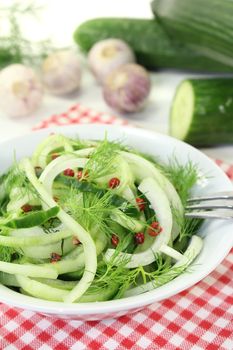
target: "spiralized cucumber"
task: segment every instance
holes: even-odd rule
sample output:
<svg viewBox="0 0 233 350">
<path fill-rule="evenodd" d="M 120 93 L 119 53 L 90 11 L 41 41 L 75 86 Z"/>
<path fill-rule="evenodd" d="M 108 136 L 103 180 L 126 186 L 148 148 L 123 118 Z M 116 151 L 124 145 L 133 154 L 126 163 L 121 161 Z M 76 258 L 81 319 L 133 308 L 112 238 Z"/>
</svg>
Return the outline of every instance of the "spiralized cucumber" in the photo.
<svg viewBox="0 0 233 350">
<path fill-rule="evenodd" d="M 55 134 L 51 135 L 44 140 L 44 141 L 39 144 L 33 155 L 32 160 L 33 165 L 39 167 L 44 168 L 47 164 L 47 158 L 50 152 L 59 148 L 63 148 L 64 150 L 68 152 L 72 152 L 73 148 L 69 141 L 63 135 L 59 135 Z"/>
<path fill-rule="evenodd" d="M 31 297 L 68 303 L 102 301 L 134 295 L 154 288 L 171 280 L 183 272 L 201 250 L 202 241 L 191 226 L 180 226 L 185 222 L 182 202 L 186 202 L 191 185 L 188 179 L 185 187 L 177 180 L 176 171 L 173 170 L 175 179 L 171 182 L 166 175 L 166 171 L 172 172 L 169 167 L 164 173 L 153 161 L 147 160 L 145 156 L 128 151 L 120 144 L 108 141 L 83 141 L 71 139 L 61 135 L 50 135 L 38 146 L 31 159 L 25 158 L 19 162 L 17 173 L 14 169 L 1 177 L 0 254 L 0 282 L 9 287 L 13 287 L 19 292 Z M 188 244 L 187 235 L 194 235 Z M 178 241 L 182 243 L 182 250 L 177 246 Z M 178 172 L 184 171 L 182 164 Z M 182 179 L 187 177 L 185 171 Z"/>
<path fill-rule="evenodd" d="M 64 301 L 67 302 L 72 302 L 81 297 L 83 293 L 87 290 L 94 278 L 97 266 L 96 247 L 91 237 L 87 231 L 68 214 L 62 210 L 58 214 L 58 218 L 70 229 L 77 238 L 83 244 L 85 259 L 85 270 L 83 275 L 81 279 L 76 286 L 69 294 L 65 296 Z M 29 159 L 25 158 L 21 164 L 25 172 L 28 179 L 38 192 L 43 200 L 48 206 L 53 207 L 56 203 L 53 198 L 50 197 L 48 193 L 37 178 L 35 174 L 31 163 Z"/>
<path fill-rule="evenodd" d="M 169 202 L 163 190 L 153 178 L 145 178 L 141 183 L 138 188 L 147 198 L 151 204 L 152 207 L 156 213 L 159 222 L 163 229 L 163 234 L 157 236 L 154 242 L 150 248 L 145 251 L 138 253 L 132 254 L 124 253 L 120 253 L 117 258 L 116 261 L 122 260 L 129 261 L 126 266 L 128 268 L 133 268 L 139 266 L 143 266 L 151 264 L 152 262 L 156 260 L 156 253 L 158 253 L 161 246 L 168 243 L 170 239 L 171 235 L 172 225 L 172 215 L 170 207 Z M 115 252 L 113 249 L 108 249 L 105 255 L 105 258 L 108 262 L 114 256 Z"/>
<path fill-rule="evenodd" d="M 183 207 L 180 198 L 171 182 L 162 174 L 160 170 L 156 168 L 153 164 L 144 158 L 138 155 L 132 153 L 121 151 L 121 155 L 127 160 L 137 182 L 141 182 L 144 179 L 148 177 L 152 177 L 156 179 L 159 184 L 166 194 L 172 208 L 176 211 L 179 216 L 183 214 Z M 173 216 L 173 223 L 172 236 L 174 240 L 177 236 L 180 229 L 180 225 L 177 221 L 175 216 Z"/>
<path fill-rule="evenodd" d="M 52 185 L 54 180 L 58 174 L 62 173 L 65 169 L 70 168 L 80 167 L 83 168 L 86 164 L 88 159 L 84 158 L 77 158 L 74 156 L 62 156 L 58 158 L 57 158 L 50 163 L 49 164 L 42 173 L 40 177 L 41 182 L 49 193 L 51 194 L 52 190 Z"/>
</svg>

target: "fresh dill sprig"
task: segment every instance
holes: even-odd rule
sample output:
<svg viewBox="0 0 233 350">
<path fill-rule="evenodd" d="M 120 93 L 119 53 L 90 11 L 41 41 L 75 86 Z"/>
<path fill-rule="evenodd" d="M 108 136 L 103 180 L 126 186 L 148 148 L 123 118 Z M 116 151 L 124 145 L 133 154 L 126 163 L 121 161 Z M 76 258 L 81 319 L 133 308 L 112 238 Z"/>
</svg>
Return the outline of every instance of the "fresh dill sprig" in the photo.
<svg viewBox="0 0 233 350">
<path fill-rule="evenodd" d="M 97 179 L 114 173 L 116 169 L 117 165 L 116 159 L 119 151 L 122 149 L 121 144 L 117 142 L 112 142 L 108 141 L 106 137 L 103 141 L 99 142 L 95 150 L 91 155 L 84 169 L 84 173 L 87 172 L 89 181 L 93 181 Z"/>
<path fill-rule="evenodd" d="M 121 249 L 116 249 L 116 252 L 110 261 L 107 262 L 102 260 L 99 264 L 97 270 L 96 276 L 93 284 L 91 290 L 93 293 L 100 292 L 103 288 L 107 288 L 114 284 L 118 289 L 118 290 L 114 298 L 115 299 L 121 298 L 129 287 L 135 287 L 151 282 L 157 287 L 167 283 L 178 275 L 182 273 L 188 268 L 189 262 L 185 264 L 178 266 L 173 266 L 163 259 L 161 255 L 156 255 L 156 261 L 148 269 L 148 266 L 144 267 L 142 266 L 132 269 L 125 268 L 128 262 L 127 258 L 116 263 L 117 256 Z"/>
<path fill-rule="evenodd" d="M 69 140 L 71 144 L 74 149 L 74 150 L 78 150 L 91 147 L 95 147 L 97 146 L 99 142 L 94 140 L 84 140 L 79 138 L 77 134 L 77 137 Z"/>
<path fill-rule="evenodd" d="M 38 42 L 32 42 L 24 37 L 21 30 L 21 26 L 20 22 L 23 17 L 30 15 L 36 18 L 40 10 L 41 12 L 41 7 L 37 6 L 34 1 L 30 1 L 18 2 L 15 1 L 11 6 L 0 6 L 0 24 L 2 21 L 5 25 L 6 20 L 8 27 L 8 32 L 6 35 L 2 34 L 0 36 L 0 67 L 3 68 L 3 67 L 13 63 L 21 63 L 37 65 L 41 62 L 42 59 L 48 55 L 53 49 L 52 44 L 50 40 L 42 40 Z"/>
<path fill-rule="evenodd" d="M 166 165 L 163 167 L 165 174 L 170 181 L 172 182 L 178 193 L 180 197 L 182 204 L 185 205 L 189 196 L 191 188 L 196 184 L 200 177 L 198 171 L 197 165 L 195 164 L 191 161 L 187 161 L 184 165 L 179 163 L 179 162 L 175 156 L 173 156 L 170 160 L 168 165 Z"/>
<path fill-rule="evenodd" d="M 109 236 L 111 234 L 111 230 L 109 226 L 106 222 L 106 219 L 111 211 L 113 207 L 110 203 L 111 199 L 113 195 L 110 191 L 106 192 L 101 198 L 98 193 L 86 192 L 81 192 L 77 190 L 74 186 L 71 186 L 63 197 L 60 198 L 60 203 L 86 230 L 91 231 L 97 228 Z"/>
<path fill-rule="evenodd" d="M 176 216 L 181 218 L 180 219 L 180 222 L 178 218 L 178 221 L 177 221 L 180 227 L 180 231 L 176 241 L 174 243 L 174 248 L 179 250 L 181 251 L 185 250 L 185 247 L 187 247 L 187 242 L 192 235 L 197 234 L 199 228 L 203 221 L 202 219 L 194 218 L 179 217 L 181 216 L 179 215 Z"/>
<path fill-rule="evenodd" d="M 8 172 L 5 178 L 4 187 L 5 193 L 10 194 L 13 189 L 16 188 L 20 191 L 19 196 L 20 197 L 26 194 L 33 194 L 37 199 L 39 195 L 36 190 L 27 179 L 26 175 L 23 170 L 21 170 L 19 165 L 15 160 L 13 165 Z"/>
<path fill-rule="evenodd" d="M 0 261 L 9 262 L 11 262 L 12 258 L 12 255 L 16 253 L 15 249 L 12 247 L 0 246 Z"/>
</svg>

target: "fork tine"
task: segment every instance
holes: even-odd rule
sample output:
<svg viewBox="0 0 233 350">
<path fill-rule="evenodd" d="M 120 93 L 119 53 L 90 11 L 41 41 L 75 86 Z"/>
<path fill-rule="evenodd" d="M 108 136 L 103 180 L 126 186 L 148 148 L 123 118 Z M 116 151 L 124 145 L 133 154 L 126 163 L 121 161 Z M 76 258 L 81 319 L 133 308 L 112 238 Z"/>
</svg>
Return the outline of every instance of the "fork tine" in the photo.
<svg viewBox="0 0 233 350">
<path fill-rule="evenodd" d="M 233 199 L 233 191 L 226 191 L 224 192 L 220 192 L 203 196 L 198 196 L 190 198 L 187 202 L 189 203 L 197 201 L 201 202 L 202 201 L 214 200 L 227 199 L 225 200 Z"/>
<path fill-rule="evenodd" d="M 224 199 L 226 200 L 220 200 L 222 201 L 216 200 L 204 201 L 199 203 L 188 205 L 187 205 L 185 209 L 187 210 L 202 209 L 233 209 L 233 200 L 228 200 Z"/>
<path fill-rule="evenodd" d="M 233 219 L 233 211 L 228 211 L 230 210 L 225 211 L 221 210 L 215 210 L 213 211 L 197 211 L 189 212 L 185 213 L 185 217 L 190 218 L 211 219 L 213 218 L 218 219 Z"/>
</svg>

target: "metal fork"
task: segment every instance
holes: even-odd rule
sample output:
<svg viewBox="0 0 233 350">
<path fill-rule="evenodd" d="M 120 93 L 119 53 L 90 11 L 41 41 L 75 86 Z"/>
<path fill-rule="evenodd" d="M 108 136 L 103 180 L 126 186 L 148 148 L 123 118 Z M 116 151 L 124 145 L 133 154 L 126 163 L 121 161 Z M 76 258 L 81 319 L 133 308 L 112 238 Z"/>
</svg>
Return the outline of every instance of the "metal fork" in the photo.
<svg viewBox="0 0 233 350">
<path fill-rule="evenodd" d="M 233 219 L 233 191 L 226 191 L 224 192 L 220 192 L 208 195 L 195 197 L 188 199 L 187 204 L 185 208 L 185 216 L 191 218 L 204 218 L 202 219 L 208 218 L 229 219 Z"/>
</svg>

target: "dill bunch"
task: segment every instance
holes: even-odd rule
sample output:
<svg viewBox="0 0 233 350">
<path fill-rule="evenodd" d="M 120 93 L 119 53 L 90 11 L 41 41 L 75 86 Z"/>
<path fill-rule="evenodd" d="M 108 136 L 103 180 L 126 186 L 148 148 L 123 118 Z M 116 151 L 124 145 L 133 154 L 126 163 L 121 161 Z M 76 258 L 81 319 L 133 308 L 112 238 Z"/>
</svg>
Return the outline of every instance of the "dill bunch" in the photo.
<svg viewBox="0 0 233 350">
<path fill-rule="evenodd" d="M 96 276 L 93 284 L 92 284 L 90 292 L 95 293 L 100 293 L 104 288 L 108 288 L 112 286 L 117 289 L 115 294 L 114 299 L 118 299 L 122 297 L 127 290 L 131 287 L 135 287 L 151 282 L 153 283 L 155 288 L 167 283 L 177 276 L 179 274 L 187 270 L 188 264 L 189 263 L 175 267 L 170 264 L 167 259 L 163 259 L 161 255 L 156 256 L 156 262 L 147 267 L 140 266 L 136 268 L 132 269 L 125 268 L 128 262 L 127 258 L 116 263 L 116 261 L 118 254 L 121 250 L 120 248 L 117 248 L 115 253 L 111 260 L 108 262 L 102 260 L 98 266 Z"/>
<path fill-rule="evenodd" d="M 0 25 L 6 22 L 8 29 L 7 34 L 0 34 L 0 69 L 10 64 L 16 63 L 20 63 L 34 65 L 38 65 L 44 57 L 45 58 L 52 50 L 52 44 L 50 40 L 44 40 L 36 42 L 33 42 L 24 37 L 21 28 L 20 21 L 26 16 L 32 16 L 36 18 L 41 8 L 36 5 L 34 1 L 30 1 L 18 2 L 15 1 L 11 6 L 0 6 Z"/>
</svg>

